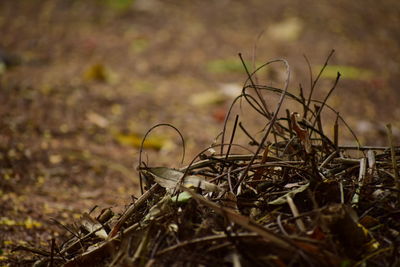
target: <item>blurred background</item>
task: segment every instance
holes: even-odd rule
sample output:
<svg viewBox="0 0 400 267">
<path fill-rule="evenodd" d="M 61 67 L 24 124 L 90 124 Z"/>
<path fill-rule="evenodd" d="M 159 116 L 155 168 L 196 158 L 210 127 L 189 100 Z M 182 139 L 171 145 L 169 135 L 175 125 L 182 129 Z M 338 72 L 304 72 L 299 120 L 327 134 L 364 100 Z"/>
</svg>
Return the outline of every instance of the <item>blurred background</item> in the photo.
<svg viewBox="0 0 400 267">
<path fill-rule="evenodd" d="M 1 0 L 0 5 L 0 207 L 0 234 L 4 237 L 0 244 L 3 260 L 13 245 L 30 243 L 48 246 L 47 240 L 59 230 L 49 218 L 68 223 L 97 204 L 100 208 L 113 207 L 117 210 L 129 203 L 132 194 L 138 196 L 137 178 L 138 148 L 146 131 L 156 123 L 170 123 L 179 129 L 185 138 L 187 153 L 186 164 L 201 150 L 211 144 L 222 129 L 224 118 L 231 102 L 239 94 L 247 77 L 238 55 L 240 51 L 250 69 L 272 59 L 283 58 L 289 62 L 291 69 L 289 92 L 298 95 L 300 84 L 307 96 L 310 90 L 310 70 L 314 80 L 331 50 L 336 50 L 315 89 L 314 98 L 322 100 L 331 88 L 339 71 L 343 76 L 328 103 L 340 113 L 358 136 L 363 145 L 388 145 L 385 124 L 392 123 L 395 137 L 399 142 L 400 96 L 400 2 L 393 0 L 382 1 L 362 0 L 357 1 L 335 0 L 228 1 L 126 0 L 33 0 L 29 1 Z M 157 128 L 145 144 L 144 160 L 150 164 L 180 168 L 181 145 L 179 136 L 170 128 Z M 275 64 L 259 73 L 260 83 L 281 88 L 286 78 L 283 64 Z M 244 106 L 235 110 L 256 137 L 267 123 Z M 331 134 L 335 116 L 327 111 L 322 118 L 327 134 Z M 342 124 L 340 144 L 355 144 Z M 275 109 L 278 97 L 266 94 L 265 98 L 271 110 Z M 300 112 L 296 106 L 287 101 L 285 108 Z"/>
</svg>

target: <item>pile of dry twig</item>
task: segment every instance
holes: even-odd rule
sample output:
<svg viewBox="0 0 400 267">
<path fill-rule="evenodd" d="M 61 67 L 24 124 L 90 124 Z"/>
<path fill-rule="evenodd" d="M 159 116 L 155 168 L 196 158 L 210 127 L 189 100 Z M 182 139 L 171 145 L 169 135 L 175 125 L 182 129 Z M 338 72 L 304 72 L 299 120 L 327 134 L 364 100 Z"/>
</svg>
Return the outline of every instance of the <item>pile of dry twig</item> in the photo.
<svg viewBox="0 0 400 267">
<path fill-rule="evenodd" d="M 338 113 L 332 139 L 324 135 L 321 118 L 321 111 L 330 107 L 325 103 L 338 82 L 340 75 L 323 101 L 312 100 L 312 92 L 320 76 L 313 83 L 308 97 L 292 95 L 288 91 L 289 70 L 283 89 L 275 88 L 256 84 L 255 73 L 250 73 L 240 96 L 233 102 L 232 107 L 240 100 L 246 101 L 265 119 L 266 125 L 259 140 L 249 134 L 249 140 L 255 149 L 245 153 L 230 153 L 232 147 L 242 147 L 233 142 L 240 116 L 235 117 L 229 143 L 225 141 L 227 134 L 224 127 L 220 141 L 202 151 L 188 166 L 180 169 L 147 166 L 139 159 L 140 180 L 143 194 L 126 208 L 124 214 L 115 214 L 109 209 L 96 218 L 84 213 L 78 232 L 74 232 L 70 239 L 46 252 L 42 251 L 37 264 L 76 266 L 188 266 L 196 265 L 216 266 L 400 266 L 400 184 L 397 166 L 400 159 L 400 150 L 392 144 L 388 147 L 345 147 L 338 144 L 339 121 L 345 123 Z M 278 116 L 282 103 L 287 98 L 299 103 L 303 108 L 301 115 L 288 110 L 282 118 Z M 279 103 L 273 112 L 268 111 L 262 92 L 268 92 L 280 95 Z M 289 69 L 285 60 L 267 62 L 263 67 L 276 62 L 281 62 Z M 224 125 L 231 119 L 229 112 Z M 311 103 L 315 104 L 315 109 L 310 109 Z M 389 141 L 391 137 L 389 125 L 388 130 Z M 352 156 L 356 150 L 359 157 Z"/>
</svg>

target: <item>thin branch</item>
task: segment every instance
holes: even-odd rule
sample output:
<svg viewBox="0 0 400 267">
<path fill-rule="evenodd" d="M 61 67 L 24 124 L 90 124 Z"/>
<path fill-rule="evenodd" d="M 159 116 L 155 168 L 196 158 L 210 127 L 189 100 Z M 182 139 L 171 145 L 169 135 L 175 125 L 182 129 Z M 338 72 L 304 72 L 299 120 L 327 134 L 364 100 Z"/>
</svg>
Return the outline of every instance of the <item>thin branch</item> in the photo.
<svg viewBox="0 0 400 267">
<path fill-rule="evenodd" d="M 278 59 L 280 60 L 270 61 L 273 62 L 281 62 L 285 65 L 286 69 L 287 75 L 285 83 L 284 90 L 281 96 L 273 116 L 271 120 L 268 128 L 259 145 L 255 154 L 251 160 L 249 162 L 246 169 L 243 171 L 237 183 L 234 188 L 235 191 L 247 176 L 250 168 L 257 156 L 260 152 L 277 118 L 280 109 L 283 103 L 288 88 L 290 76 L 290 69 L 289 65 L 286 60 L 282 59 Z M 248 78 L 251 79 L 251 77 Z"/>
<path fill-rule="evenodd" d="M 327 66 L 330 59 L 334 53 L 335 51 L 333 48 L 330 53 L 325 61 L 325 62 L 319 73 L 316 78 L 311 87 L 310 92 L 307 103 L 307 108 L 309 108 L 314 90 L 315 87 L 321 76 L 323 72 Z"/>
</svg>

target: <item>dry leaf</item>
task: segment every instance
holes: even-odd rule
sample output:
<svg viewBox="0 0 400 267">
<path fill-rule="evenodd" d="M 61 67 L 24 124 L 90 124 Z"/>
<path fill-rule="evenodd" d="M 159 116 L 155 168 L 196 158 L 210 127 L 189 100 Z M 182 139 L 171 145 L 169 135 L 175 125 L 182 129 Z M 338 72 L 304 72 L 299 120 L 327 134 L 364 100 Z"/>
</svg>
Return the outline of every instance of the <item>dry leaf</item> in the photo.
<svg viewBox="0 0 400 267">
<path fill-rule="evenodd" d="M 281 205 L 287 203 L 287 198 L 288 196 L 292 198 L 297 194 L 302 192 L 308 188 L 309 187 L 309 183 L 303 185 L 298 188 L 291 191 L 276 199 L 267 203 L 270 205 Z"/>
<path fill-rule="evenodd" d="M 356 249 L 360 252 L 360 248 L 364 247 L 365 249 L 369 249 L 369 243 L 371 239 L 368 234 L 368 232 L 362 225 L 357 222 L 358 220 L 355 210 L 350 207 L 343 204 L 333 204 L 323 209 L 321 216 L 321 218 L 324 224 L 323 224 L 329 231 L 341 244 L 345 250 L 352 254 Z M 379 246 L 379 243 L 373 241 L 373 247 Z"/>
<path fill-rule="evenodd" d="M 303 29 L 303 24 L 301 20 L 299 18 L 295 17 L 290 17 L 278 23 L 270 25 L 267 32 L 268 36 L 279 41 L 294 41 L 298 39 Z"/>
<path fill-rule="evenodd" d="M 165 188 L 174 189 L 184 174 L 180 171 L 169 168 L 163 167 L 157 167 L 153 168 L 144 169 L 144 173 L 151 175 L 158 184 Z M 216 185 L 206 181 L 204 178 L 194 175 L 189 175 L 185 177 L 183 184 L 186 187 L 194 187 L 194 188 L 198 187 L 209 192 L 217 192 L 223 190 Z"/>
<path fill-rule="evenodd" d="M 293 130 L 295 131 L 297 135 L 304 147 L 307 154 L 310 154 L 312 151 L 312 147 L 311 143 L 307 130 L 302 128 L 298 123 L 296 117 L 298 114 L 297 112 L 293 112 L 291 115 L 291 122 Z"/>
<path fill-rule="evenodd" d="M 135 133 L 126 134 L 120 133 L 118 133 L 114 135 L 114 137 L 120 144 L 125 145 L 131 146 L 136 148 L 140 148 L 143 138 L 144 137 L 140 135 Z M 153 136 L 146 138 L 146 139 L 143 145 L 144 148 L 151 149 L 159 150 L 163 148 L 163 146 L 167 144 L 167 139 L 160 136 Z"/>
<path fill-rule="evenodd" d="M 255 171 L 254 178 L 255 180 L 259 180 L 265 172 L 267 168 L 260 168 Z M 270 145 L 268 145 L 264 150 L 262 158 L 260 163 L 262 164 L 267 162 Z"/>
<path fill-rule="evenodd" d="M 195 94 L 190 97 L 190 103 L 195 106 L 202 107 L 210 105 L 219 105 L 223 103 L 227 100 L 227 98 L 221 91 L 217 91 L 215 90 L 213 91 L 209 91 L 198 93 Z"/>
<path fill-rule="evenodd" d="M 88 112 L 86 115 L 86 117 L 88 120 L 90 122 L 101 128 L 106 128 L 108 125 L 109 127 L 109 121 L 104 117 L 97 113 L 93 112 Z"/>
<path fill-rule="evenodd" d="M 237 200 L 236 195 L 229 191 L 227 191 L 224 195 L 222 199 L 221 200 L 222 205 L 227 208 L 237 213 L 239 213 L 239 210 L 237 204 Z"/>
<path fill-rule="evenodd" d="M 84 79 L 88 81 L 92 81 L 107 82 L 109 79 L 109 74 L 104 65 L 102 64 L 93 64 L 87 68 L 83 75 Z"/>
<path fill-rule="evenodd" d="M 106 232 L 103 228 L 103 227 L 98 221 L 93 218 L 87 213 L 83 213 L 81 220 L 82 224 L 83 227 L 89 232 L 94 232 L 96 236 L 97 236 L 105 240 L 108 236 Z"/>
</svg>

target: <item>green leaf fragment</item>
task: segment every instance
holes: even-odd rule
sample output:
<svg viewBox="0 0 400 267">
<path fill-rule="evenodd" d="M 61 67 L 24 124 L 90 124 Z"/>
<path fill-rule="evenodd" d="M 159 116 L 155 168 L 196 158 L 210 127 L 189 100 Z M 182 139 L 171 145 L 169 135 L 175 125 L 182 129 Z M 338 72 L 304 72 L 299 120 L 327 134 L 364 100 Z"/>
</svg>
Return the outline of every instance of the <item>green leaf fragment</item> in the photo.
<svg viewBox="0 0 400 267">
<path fill-rule="evenodd" d="M 176 197 L 173 197 L 172 200 L 174 202 L 181 203 L 185 203 L 190 199 L 192 198 L 190 194 L 187 192 L 181 192 L 176 199 Z"/>
<path fill-rule="evenodd" d="M 356 80 L 367 81 L 372 79 L 374 75 L 375 74 L 371 71 L 366 69 L 358 68 L 353 66 L 337 65 L 330 65 L 325 67 L 325 69 L 321 75 L 322 78 L 335 79 L 336 79 L 338 71 L 341 75 L 341 78 L 344 79 Z M 323 66 L 316 66 L 315 69 L 316 72 L 320 70 Z"/>
</svg>

